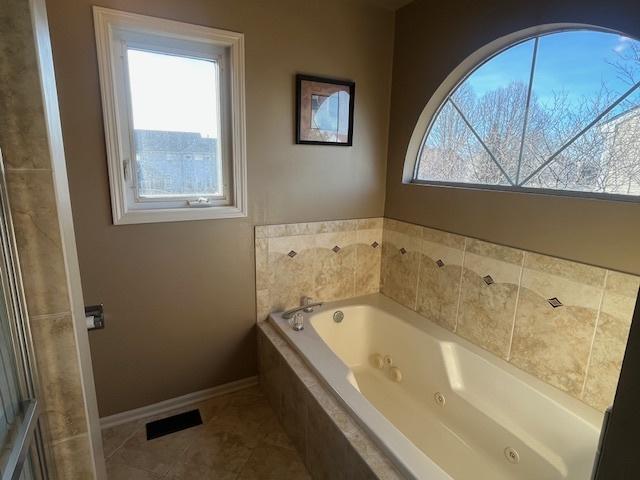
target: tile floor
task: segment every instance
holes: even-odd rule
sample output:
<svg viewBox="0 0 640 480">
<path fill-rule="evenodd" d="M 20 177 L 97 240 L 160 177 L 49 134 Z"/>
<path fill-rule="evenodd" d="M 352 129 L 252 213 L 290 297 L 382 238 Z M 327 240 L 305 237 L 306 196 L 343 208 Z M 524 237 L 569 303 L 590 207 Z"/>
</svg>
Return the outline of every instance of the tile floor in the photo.
<svg viewBox="0 0 640 480">
<path fill-rule="evenodd" d="M 211 399 L 164 415 L 116 426 L 103 431 L 103 440 L 109 480 L 171 480 L 212 479 L 223 480 L 284 479 L 289 480 L 310 479 L 301 459 L 277 420 L 265 397 L 257 386 Z M 145 422 L 195 408 L 200 408 L 203 424 L 195 427 L 149 441 L 146 440 Z"/>
</svg>

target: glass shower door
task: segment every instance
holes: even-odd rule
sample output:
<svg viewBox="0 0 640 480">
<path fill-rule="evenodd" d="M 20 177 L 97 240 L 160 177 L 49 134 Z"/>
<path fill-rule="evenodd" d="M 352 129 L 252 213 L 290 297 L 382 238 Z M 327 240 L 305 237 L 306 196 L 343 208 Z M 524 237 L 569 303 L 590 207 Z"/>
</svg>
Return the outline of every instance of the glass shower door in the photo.
<svg viewBox="0 0 640 480">
<path fill-rule="evenodd" d="M 2 449 L 0 456 L 2 467 L 2 480 L 16 479 L 23 478 L 27 480 L 34 478 L 31 472 L 28 460 L 35 427 L 37 423 L 37 401 L 33 399 L 23 399 L 20 391 L 17 365 L 16 365 L 9 322 L 6 306 L 3 301 L 0 310 L 0 421 L 0 442 Z"/>
<path fill-rule="evenodd" d="M 47 478 L 44 461 L 42 437 L 38 426 L 39 408 L 29 328 L 15 243 L 8 201 L 2 155 L 0 150 L 0 464 L 1 480 L 30 480 Z"/>
</svg>

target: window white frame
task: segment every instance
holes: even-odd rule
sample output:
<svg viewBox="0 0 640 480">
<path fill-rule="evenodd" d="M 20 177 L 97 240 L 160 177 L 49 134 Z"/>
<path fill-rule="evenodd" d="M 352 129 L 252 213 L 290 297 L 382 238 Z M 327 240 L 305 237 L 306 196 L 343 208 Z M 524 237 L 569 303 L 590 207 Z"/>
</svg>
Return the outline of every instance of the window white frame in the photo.
<svg viewBox="0 0 640 480">
<path fill-rule="evenodd" d="M 113 218 L 114 224 L 146 223 L 243 217 L 247 216 L 247 203 L 244 68 L 244 35 L 239 33 L 98 7 L 93 7 L 96 42 L 101 88 Z M 223 189 L 222 196 L 209 196 L 206 204 L 190 205 L 191 197 L 150 199 L 146 196 L 143 201 L 137 196 L 133 139 L 132 116 L 128 78 L 127 48 L 208 59 L 217 62 L 220 83 L 219 122 L 220 135 L 218 140 Z"/>
<path fill-rule="evenodd" d="M 532 188 L 524 186 L 509 186 L 424 180 L 416 179 L 423 143 L 441 107 L 455 90 L 462 83 L 481 65 L 487 62 L 500 53 L 516 44 L 545 34 L 565 31 L 580 30 L 600 31 L 627 36 L 629 35 L 614 30 L 589 24 L 573 23 L 554 23 L 527 28 L 499 38 L 482 47 L 463 60 L 445 79 L 431 97 L 420 114 L 410 138 L 406 153 L 402 175 L 402 183 L 426 187 L 437 187 L 501 191 L 592 198 L 640 203 L 640 197 L 610 193 L 590 192 L 536 188 Z"/>
</svg>

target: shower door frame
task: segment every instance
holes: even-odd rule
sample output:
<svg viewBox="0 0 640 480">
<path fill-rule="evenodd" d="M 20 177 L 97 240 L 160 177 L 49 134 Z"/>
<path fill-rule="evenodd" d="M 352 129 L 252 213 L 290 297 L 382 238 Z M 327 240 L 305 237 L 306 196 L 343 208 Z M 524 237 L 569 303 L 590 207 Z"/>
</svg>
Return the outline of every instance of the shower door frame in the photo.
<svg viewBox="0 0 640 480">
<path fill-rule="evenodd" d="M 20 480 L 27 457 L 31 459 L 32 473 L 35 479 L 48 479 L 45 444 L 40 423 L 40 402 L 37 370 L 19 262 L 15 237 L 9 203 L 3 157 L 0 148 L 0 256 L 0 280 L 1 292 L 4 296 L 11 336 L 10 343 L 15 362 L 19 393 L 22 403 L 23 414 L 21 418 L 21 423 L 15 432 L 11 451 L 2 467 L 1 480 Z"/>
</svg>

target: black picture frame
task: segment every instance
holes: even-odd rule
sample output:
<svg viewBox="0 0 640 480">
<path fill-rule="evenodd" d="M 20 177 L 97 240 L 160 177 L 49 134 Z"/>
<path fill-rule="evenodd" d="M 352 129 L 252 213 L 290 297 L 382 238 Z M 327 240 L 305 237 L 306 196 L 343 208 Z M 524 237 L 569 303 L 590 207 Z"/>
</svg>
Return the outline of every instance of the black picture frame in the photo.
<svg viewBox="0 0 640 480">
<path fill-rule="evenodd" d="M 295 140 L 295 144 L 310 145 L 347 146 L 353 146 L 354 107 L 355 103 L 355 82 L 330 78 L 301 74 L 296 74 L 296 117 Z M 313 109 L 311 103 L 309 106 L 303 105 L 303 96 L 307 96 L 303 90 L 304 86 L 304 82 L 308 82 L 318 84 L 325 84 L 327 89 L 331 89 L 331 87 L 347 87 L 349 96 L 348 109 L 348 123 L 347 138 L 343 141 L 330 141 L 314 139 L 310 139 L 309 134 L 312 129 L 304 126 L 303 109 L 308 108 Z"/>
</svg>

